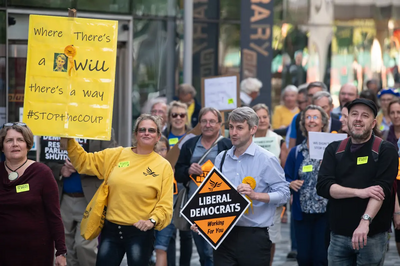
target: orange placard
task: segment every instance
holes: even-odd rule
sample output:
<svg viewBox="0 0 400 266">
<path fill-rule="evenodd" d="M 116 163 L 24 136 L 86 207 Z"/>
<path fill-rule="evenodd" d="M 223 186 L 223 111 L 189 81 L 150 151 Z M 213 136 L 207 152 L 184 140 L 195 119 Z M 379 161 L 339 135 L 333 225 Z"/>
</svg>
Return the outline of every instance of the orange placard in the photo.
<svg viewBox="0 0 400 266">
<path fill-rule="evenodd" d="M 200 185 L 204 180 L 205 178 L 214 166 L 214 165 L 209 159 L 208 161 L 204 163 L 201 167 L 203 172 L 202 175 L 190 175 L 190 177 L 194 182 L 197 186 L 201 186 Z"/>
<path fill-rule="evenodd" d="M 198 188 L 194 194 L 189 200 L 182 210 L 181 213 L 190 224 L 196 224 L 205 240 L 215 249 L 220 245 L 249 206 L 250 202 L 243 196 L 237 192 L 236 188 L 217 168 L 213 167 Z"/>
<path fill-rule="evenodd" d="M 399 158 L 399 166 L 398 171 L 397 180 L 400 180 L 400 156 Z"/>
</svg>

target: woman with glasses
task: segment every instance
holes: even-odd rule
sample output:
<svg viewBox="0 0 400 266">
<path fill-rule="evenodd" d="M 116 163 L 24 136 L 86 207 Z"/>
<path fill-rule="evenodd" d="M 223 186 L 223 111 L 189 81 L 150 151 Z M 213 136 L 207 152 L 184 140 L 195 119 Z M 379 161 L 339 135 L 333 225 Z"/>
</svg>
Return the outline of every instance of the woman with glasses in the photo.
<svg viewBox="0 0 400 266">
<path fill-rule="evenodd" d="M 288 154 L 288 150 L 286 146 L 285 142 L 281 136 L 270 130 L 270 123 L 269 108 L 264 104 L 258 104 L 252 107 L 256 113 L 259 119 L 258 127 L 254 137 L 257 138 L 266 138 L 274 140 L 270 146 L 270 150 L 280 161 L 282 167 L 286 166 L 285 165 L 286 158 Z M 283 206 L 279 206 L 276 210 L 274 218 L 274 224 L 269 229 L 270 238 L 272 243 L 271 250 L 271 259 L 270 264 L 271 266 L 273 261 L 275 250 L 276 245 L 281 239 L 281 214 L 283 210 Z"/>
<path fill-rule="evenodd" d="M 288 182 L 293 194 L 292 213 L 294 220 L 294 226 L 297 243 L 297 259 L 299 266 L 311 266 L 328 265 L 327 258 L 326 236 L 327 232 L 327 216 L 326 214 L 327 200 L 317 195 L 316 186 L 321 160 L 313 159 L 310 158 L 308 132 L 326 132 L 329 122 L 328 116 L 321 107 L 314 105 L 310 105 L 301 113 L 300 124 L 300 128 L 303 134 L 306 139 L 300 144 L 291 149 L 287 158 L 284 170 Z"/>
<path fill-rule="evenodd" d="M 178 101 L 174 101 L 169 104 L 168 119 L 169 123 L 166 130 L 164 130 L 163 134 L 169 141 L 170 148 L 172 148 L 186 133 L 189 129 L 187 125 L 188 120 L 187 117 L 187 105 Z"/>
<path fill-rule="evenodd" d="M 54 262 L 54 246 L 56 250 L 55 266 L 66 266 L 66 250 L 63 225 L 61 217 L 57 184 L 50 169 L 45 165 L 28 159 L 27 155 L 34 143 L 33 134 L 25 123 L 6 123 L 0 131 L 0 147 L 5 156 L 5 161 L 0 163 L 0 265 L 9 266 L 19 265 L 52 266 Z"/>
<path fill-rule="evenodd" d="M 96 266 L 119 266 L 126 252 L 128 265 L 147 266 L 153 249 L 154 237 L 154 229 L 161 230 L 170 224 L 172 215 L 173 196 L 173 173 L 170 163 L 158 154 L 154 150 L 161 136 L 161 118 L 144 114 L 139 117 L 136 122 L 132 139 L 133 147 L 122 147 L 106 149 L 95 153 L 86 153 L 80 145 L 73 139 L 68 139 L 68 154 L 72 164 L 79 173 L 97 176 L 102 179 L 107 175 L 109 189 L 106 219 L 101 234 L 101 238 L 97 256 Z"/>
</svg>

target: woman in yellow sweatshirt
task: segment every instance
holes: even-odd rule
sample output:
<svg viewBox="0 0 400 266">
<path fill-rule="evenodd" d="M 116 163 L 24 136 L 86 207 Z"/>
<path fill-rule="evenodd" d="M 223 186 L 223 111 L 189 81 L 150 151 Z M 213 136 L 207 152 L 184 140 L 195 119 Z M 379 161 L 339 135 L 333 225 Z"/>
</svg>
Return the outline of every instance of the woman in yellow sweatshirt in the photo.
<svg viewBox="0 0 400 266">
<path fill-rule="evenodd" d="M 153 249 L 154 235 L 154 229 L 161 230 L 170 224 L 172 216 L 173 202 L 173 171 L 169 162 L 153 151 L 161 135 L 161 120 L 157 117 L 146 115 L 141 115 L 136 122 L 133 135 L 133 147 L 107 149 L 94 153 L 86 153 L 80 145 L 73 139 L 68 139 L 68 153 L 72 163 L 79 173 L 98 176 L 101 180 L 108 173 L 108 183 L 109 187 L 108 204 L 105 223 L 101 233 L 101 239 L 97 256 L 96 266 L 119 266 L 125 254 L 127 255 L 128 265 L 147 266 Z M 110 166 L 110 162 L 116 163 Z"/>
</svg>

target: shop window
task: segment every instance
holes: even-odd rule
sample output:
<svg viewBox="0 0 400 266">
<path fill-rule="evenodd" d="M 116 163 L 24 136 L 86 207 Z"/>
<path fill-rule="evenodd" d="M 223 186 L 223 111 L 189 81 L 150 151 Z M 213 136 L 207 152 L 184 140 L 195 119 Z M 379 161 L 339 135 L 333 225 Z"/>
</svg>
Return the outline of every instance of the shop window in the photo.
<svg viewBox="0 0 400 266">
<path fill-rule="evenodd" d="M 133 14 L 139 16 L 176 16 L 177 14 L 178 6 L 177 0 L 134 0 L 133 2 L 132 0 L 133 10 Z"/>
<path fill-rule="evenodd" d="M 167 54 L 177 54 L 178 47 L 174 47 L 174 50 L 170 51 L 167 50 L 168 33 L 167 26 L 167 20 L 151 20 L 137 19 L 134 24 L 133 55 L 133 89 L 132 93 L 133 109 L 133 117 L 138 117 L 142 111 L 141 107 L 147 108 L 146 102 L 154 97 L 165 96 L 166 92 L 168 68 L 171 67 L 175 67 L 175 62 L 167 62 Z"/>
</svg>

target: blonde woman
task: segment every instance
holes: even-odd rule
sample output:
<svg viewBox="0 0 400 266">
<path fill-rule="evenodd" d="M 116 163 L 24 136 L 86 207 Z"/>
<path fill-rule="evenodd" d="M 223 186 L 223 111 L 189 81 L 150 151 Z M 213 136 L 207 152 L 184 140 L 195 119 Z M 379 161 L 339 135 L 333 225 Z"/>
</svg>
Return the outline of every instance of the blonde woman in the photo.
<svg viewBox="0 0 400 266">
<path fill-rule="evenodd" d="M 105 173 L 110 173 L 108 177 L 109 192 L 108 199 L 108 205 L 105 224 L 102 230 L 96 265 L 101 266 L 119 266 L 126 252 L 129 266 L 147 266 L 153 249 L 154 237 L 154 229 L 161 230 L 170 224 L 172 216 L 173 194 L 173 171 L 169 162 L 158 154 L 154 150 L 161 136 L 161 118 L 143 114 L 137 120 L 134 128 L 133 139 L 133 147 L 106 149 L 96 153 L 86 153 L 80 145 L 73 139 L 68 139 L 68 153 L 74 167 L 79 173 L 98 176 L 101 180 Z M 109 165 L 111 161 L 116 161 L 115 165 Z"/>
</svg>

